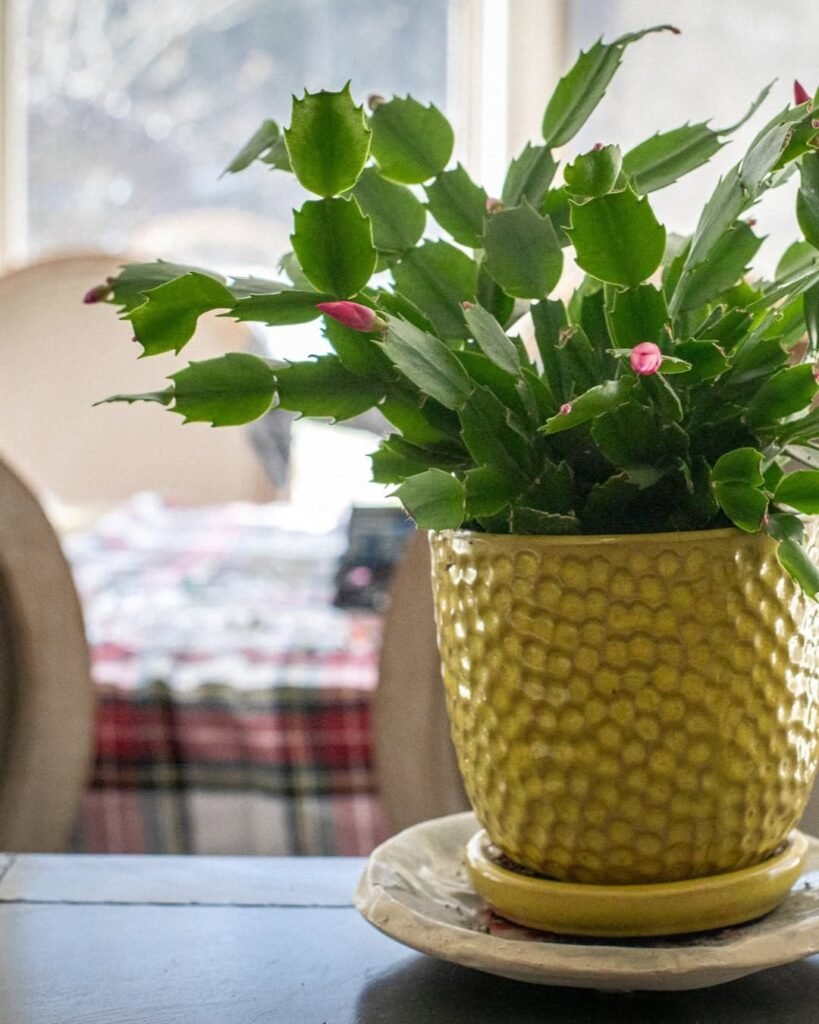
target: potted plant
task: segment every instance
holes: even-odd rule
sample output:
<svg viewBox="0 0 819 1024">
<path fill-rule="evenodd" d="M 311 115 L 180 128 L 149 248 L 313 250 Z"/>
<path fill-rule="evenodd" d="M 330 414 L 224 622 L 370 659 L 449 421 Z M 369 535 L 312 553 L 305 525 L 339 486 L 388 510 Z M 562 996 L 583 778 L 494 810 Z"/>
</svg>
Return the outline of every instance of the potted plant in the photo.
<svg viewBox="0 0 819 1024">
<path fill-rule="evenodd" d="M 110 398 L 159 402 L 186 418 L 221 425 L 246 423 L 275 405 L 310 416 L 342 420 L 377 406 L 394 428 L 372 456 L 374 480 L 391 485 L 419 527 L 431 529 L 439 637 L 453 733 L 468 792 L 493 845 L 513 864 L 566 885 L 651 887 L 769 865 L 804 808 L 816 768 L 817 671 L 813 628 L 819 574 L 808 553 L 802 516 L 819 511 L 819 385 L 814 364 L 819 344 L 819 128 L 812 98 L 797 83 L 794 101 L 761 126 L 742 159 L 719 181 L 690 237 L 670 235 L 652 212 L 650 195 L 706 162 L 767 98 L 765 88 L 740 123 L 722 130 L 692 123 L 653 135 L 626 153 L 608 142 L 567 160 L 562 152 L 601 100 L 626 48 L 661 26 L 592 45 L 561 80 L 545 109 L 541 142 L 527 145 L 510 164 L 499 198 L 488 195 L 460 164 L 450 167 L 454 133 L 440 111 L 407 98 L 371 97 L 368 115 L 345 89 L 295 98 L 288 128 L 266 121 L 227 169 L 233 174 L 257 160 L 297 179 L 311 195 L 294 215 L 293 250 L 281 262 L 289 282 L 236 278 L 163 262 L 130 266 L 85 297 L 118 305 L 146 355 L 183 349 L 204 312 L 284 327 L 321 318 L 332 353 L 292 364 L 236 353 L 186 366 L 159 392 Z M 803 237 L 787 249 L 770 281 L 748 275 L 761 240 L 747 214 L 766 192 L 798 175 L 796 218 Z M 790 887 L 791 875 L 772 897 L 728 913 L 731 921 L 767 910 Z M 569 296 L 562 273 L 574 260 L 579 282 Z M 425 238 L 430 216 L 441 230 Z"/>
</svg>

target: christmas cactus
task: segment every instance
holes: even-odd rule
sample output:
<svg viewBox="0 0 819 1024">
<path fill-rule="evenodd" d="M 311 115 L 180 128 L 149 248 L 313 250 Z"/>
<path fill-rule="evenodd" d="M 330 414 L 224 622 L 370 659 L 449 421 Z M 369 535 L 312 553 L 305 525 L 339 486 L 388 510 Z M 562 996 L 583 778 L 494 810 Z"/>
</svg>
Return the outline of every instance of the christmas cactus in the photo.
<svg viewBox="0 0 819 1024">
<path fill-rule="evenodd" d="M 341 421 L 376 406 L 393 428 L 372 456 L 374 480 L 390 485 L 420 527 L 528 534 L 622 533 L 699 530 L 733 525 L 776 538 L 781 563 L 811 596 L 819 592 L 819 574 L 804 551 L 801 515 L 819 512 L 819 417 L 816 363 L 819 334 L 819 127 L 812 98 L 798 85 L 792 103 L 761 127 L 743 158 L 717 183 L 690 238 L 668 234 L 652 210 L 649 196 L 709 160 L 739 125 L 717 130 L 698 122 L 653 135 L 624 154 L 616 144 L 598 145 L 559 166 L 556 151 L 571 141 L 601 99 L 627 48 L 647 33 L 639 32 L 590 47 L 558 84 L 543 117 L 542 142 L 527 145 L 510 165 L 499 197 L 488 196 L 460 164 L 450 167 L 454 133 L 442 113 L 411 98 L 371 97 L 367 114 L 346 88 L 294 98 L 289 128 L 267 120 L 229 166 L 232 174 L 258 160 L 296 179 L 312 196 L 295 212 L 291 251 L 281 262 L 289 282 L 223 275 L 164 262 L 129 266 L 86 298 L 118 305 L 146 355 L 181 350 L 192 338 L 199 315 L 215 310 L 230 318 L 284 327 L 320 318 L 333 353 L 291 363 L 240 353 L 188 364 L 163 391 L 108 400 L 159 402 L 186 418 L 219 426 L 249 422 L 274 407 Z M 785 252 L 771 281 L 749 276 L 749 265 L 762 241 L 747 214 L 763 194 L 798 173 L 796 219 L 804 237 Z M 572 262 L 586 275 L 567 301 L 562 269 Z M 424 237 L 430 216 L 437 223 L 433 239 Z M 741 123 L 757 112 L 766 88 Z"/>
</svg>

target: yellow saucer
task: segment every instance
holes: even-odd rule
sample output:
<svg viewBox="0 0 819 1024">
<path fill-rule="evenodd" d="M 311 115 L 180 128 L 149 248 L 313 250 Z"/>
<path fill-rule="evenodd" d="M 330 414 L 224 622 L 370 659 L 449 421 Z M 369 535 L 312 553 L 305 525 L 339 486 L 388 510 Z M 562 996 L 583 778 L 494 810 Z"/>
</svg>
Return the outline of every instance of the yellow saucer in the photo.
<svg viewBox="0 0 819 1024">
<path fill-rule="evenodd" d="M 485 830 L 478 831 L 466 845 L 466 864 L 475 890 L 493 910 L 506 919 L 530 928 L 563 934 L 616 938 L 672 935 L 716 929 L 747 922 L 767 914 L 783 900 L 800 875 L 808 850 L 808 839 L 801 833 L 793 830 L 782 850 L 758 865 L 733 872 L 670 883 L 611 885 L 566 883 L 520 873 L 501 866 Z"/>
</svg>

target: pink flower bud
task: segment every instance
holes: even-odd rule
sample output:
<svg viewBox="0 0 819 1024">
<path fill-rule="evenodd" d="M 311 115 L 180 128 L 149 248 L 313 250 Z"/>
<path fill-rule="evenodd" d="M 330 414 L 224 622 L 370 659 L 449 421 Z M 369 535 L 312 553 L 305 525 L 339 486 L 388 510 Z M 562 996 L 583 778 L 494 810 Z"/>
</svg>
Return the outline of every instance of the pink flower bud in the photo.
<svg viewBox="0 0 819 1024">
<path fill-rule="evenodd" d="M 462 302 L 462 307 L 465 311 L 471 309 L 473 305 L 473 303 L 466 300 Z"/>
<path fill-rule="evenodd" d="M 560 406 L 559 413 L 562 415 L 567 415 L 571 413 L 572 409 L 572 403 L 565 403 Z"/>
<path fill-rule="evenodd" d="M 658 346 L 651 342 L 643 342 L 633 347 L 630 354 L 630 364 L 633 371 L 639 375 L 654 375 L 659 369 L 662 362 L 662 354 Z"/>
<path fill-rule="evenodd" d="M 604 147 L 603 143 L 598 142 L 593 145 L 592 150 L 593 152 L 597 152 L 601 151 Z"/>
<path fill-rule="evenodd" d="M 794 92 L 794 104 L 798 106 L 811 100 L 811 96 L 798 80 L 794 80 L 793 88 Z"/>
<path fill-rule="evenodd" d="M 760 521 L 760 526 L 765 530 L 769 525 L 770 520 L 767 514 L 763 514 Z"/>
<path fill-rule="evenodd" d="M 500 199 L 493 197 L 488 197 L 485 204 L 487 213 L 493 215 L 503 211 L 505 209 L 505 205 Z"/>
<path fill-rule="evenodd" d="M 83 302 L 86 304 L 94 304 L 98 302 L 103 301 L 109 297 L 113 289 L 109 283 L 93 287 L 84 295 Z"/>
<path fill-rule="evenodd" d="M 363 332 L 383 331 L 388 325 L 370 308 L 355 302 L 345 300 L 341 301 L 326 302 L 317 304 L 319 310 L 350 329 Z"/>
</svg>

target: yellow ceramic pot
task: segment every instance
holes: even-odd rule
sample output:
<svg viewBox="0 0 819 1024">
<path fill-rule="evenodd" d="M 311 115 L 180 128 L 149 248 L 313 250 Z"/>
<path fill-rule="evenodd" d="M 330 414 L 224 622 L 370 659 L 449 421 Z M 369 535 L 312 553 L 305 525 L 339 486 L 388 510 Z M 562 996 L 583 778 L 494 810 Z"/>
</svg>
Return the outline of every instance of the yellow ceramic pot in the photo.
<svg viewBox="0 0 819 1024">
<path fill-rule="evenodd" d="M 775 852 L 800 817 L 810 792 L 817 764 L 817 605 L 806 599 L 776 563 L 774 543 L 766 535 L 723 529 L 703 532 L 579 537 L 501 536 L 450 530 L 431 535 L 437 625 L 452 732 L 468 795 L 491 840 L 512 861 L 558 880 L 612 885 L 682 880 L 737 870 L 761 862 Z"/>
</svg>

